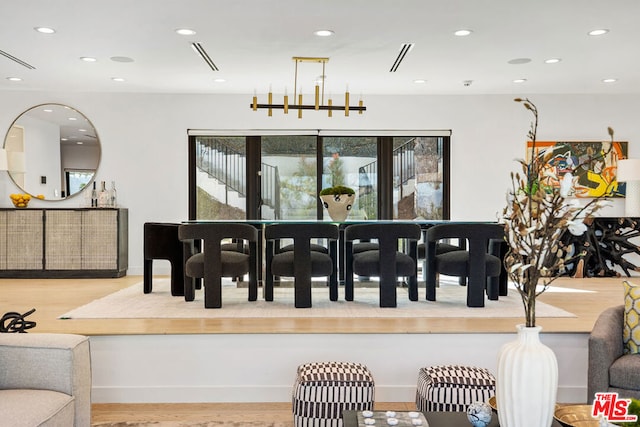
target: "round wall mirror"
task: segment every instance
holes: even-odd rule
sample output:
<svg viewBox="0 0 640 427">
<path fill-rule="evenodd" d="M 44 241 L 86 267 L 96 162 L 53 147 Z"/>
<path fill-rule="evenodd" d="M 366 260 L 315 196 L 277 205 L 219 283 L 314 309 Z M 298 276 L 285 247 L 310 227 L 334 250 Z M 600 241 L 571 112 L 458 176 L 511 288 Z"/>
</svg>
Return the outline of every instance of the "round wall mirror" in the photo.
<svg viewBox="0 0 640 427">
<path fill-rule="evenodd" d="M 100 162 L 101 149 L 96 130 L 86 116 L 71 107 L 59 104 L 42 104 L 23 112 L 12 124 L 3 143 L 7 153 L 8 173 L 14 182 L 23 192 L 49 200 L 61 200 L 74 196 L 90 185 L 94 178 Z"/>
</svg>

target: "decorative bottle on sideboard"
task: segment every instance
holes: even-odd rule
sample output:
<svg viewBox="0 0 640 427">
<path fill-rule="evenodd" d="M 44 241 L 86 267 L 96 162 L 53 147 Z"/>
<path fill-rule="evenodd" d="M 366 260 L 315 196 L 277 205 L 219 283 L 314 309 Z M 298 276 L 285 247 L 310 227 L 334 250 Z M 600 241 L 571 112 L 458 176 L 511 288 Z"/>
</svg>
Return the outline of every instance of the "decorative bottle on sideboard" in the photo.
<svg viewBox="0 0 640 427">
<path fill-rule="evenodd" d="M 96 183 L 97 182 L 93 181 L 93 187 L 91 193 L 91 207 L 95 207 L 94 208 L 98 206 L 98 196 L 96 187 Z"/>
<path fill-rule="evenodd" d="M 115 183 L 115 181 L 111 181 L 111 188 L 109 191 L 109 206 L 115 208 L 117 207 L 117 193 Z"/>
<path fill-rule="evenodd" d="M 101 208 L 105 208 L 109 206 L 109 194 L 106 188 L 106 183 L 105 181 L 101 181 L 101 188 L 99 193 L 98 194 L 98 207 Z"/>
</svg>

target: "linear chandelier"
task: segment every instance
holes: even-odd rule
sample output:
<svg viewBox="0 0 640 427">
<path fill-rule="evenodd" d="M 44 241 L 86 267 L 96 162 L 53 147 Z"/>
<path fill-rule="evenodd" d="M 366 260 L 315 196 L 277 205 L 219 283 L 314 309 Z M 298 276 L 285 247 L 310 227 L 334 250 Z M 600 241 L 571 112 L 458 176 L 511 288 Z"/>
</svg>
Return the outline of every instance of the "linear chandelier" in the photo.
<svg viewBox="0 0 640 427">
<path fill-rule="evenodd" d="M 268 109 L 268 117 L 271 117 L 273 109 L 282 109 L 284 114 L 288 114 L 289 109 L 298 110 L 298 118 L 302 118 L 302 110 L 322 110 L 328 112 L 328 117 L 332 117 L 332 111 L 344 111 L 345 116 L 348 117 L 350 111 L 358 111 L 358 114 L 362 114 L 366 109 L 361 98 L 356 106 L 349 106 L 349 95 L 348 86 L 344 96 L 345 101 L 343 105 L 333 105 L 333 100 L 329 98 L 326 105 L 324 104 L 325 94 L 325 72 L 326 64 L 330 59 L 327 57 L 291 57 L 295 62 L 294 93 L 294 103 L 297 90 L 298 66 L 299 62 L 307 62 L 322 63 L 321 87 L 316 81 L 315 90 L 314 104 L 303 104 L 303 96 L 301 91 L 298 95 L 297 104 L 289 104 L 286 88 L 282 104 L 274 104 L 272 91 L 270 87 L 268 94 L 268 103 L 264 104 L 259 104 L 255 93 L 250 107 L 255 111 L 258 109 Z"/>
</svg>

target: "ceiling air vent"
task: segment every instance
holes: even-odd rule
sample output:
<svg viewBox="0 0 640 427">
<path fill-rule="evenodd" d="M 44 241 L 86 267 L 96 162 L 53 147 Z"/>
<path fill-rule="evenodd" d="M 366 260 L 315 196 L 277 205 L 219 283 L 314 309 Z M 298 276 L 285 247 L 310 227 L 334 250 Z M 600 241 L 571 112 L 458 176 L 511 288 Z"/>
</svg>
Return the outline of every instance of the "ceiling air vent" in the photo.
<svg viewBox="0 0 640 427">
<path fill-rule="evenodd" d="M 390 70 L 390 72 L 396 72 L 400 64 L 404 59 L 407 53 L 413 48 L 414 44 L 415 43 L 402 43 L 400 51 L 392 66 Z"/>
<path fill-rule="evenodd" d="M 1 55 L 25 67 L 29 69 L 35 69 L 35 67 L 24 61 L 23 61 L 4 51 L 0 50 L 0 55 Z"/>
<path fill-rule="evenodd" d="M 201 44 L 197 42 L 193 42 L 195 43 L 192 43 L 192 47 L 196 52 L 207 64 L 213 71 L 219 71 L 218 67 L 215 64 L 211 59 Z"/>
</svg>

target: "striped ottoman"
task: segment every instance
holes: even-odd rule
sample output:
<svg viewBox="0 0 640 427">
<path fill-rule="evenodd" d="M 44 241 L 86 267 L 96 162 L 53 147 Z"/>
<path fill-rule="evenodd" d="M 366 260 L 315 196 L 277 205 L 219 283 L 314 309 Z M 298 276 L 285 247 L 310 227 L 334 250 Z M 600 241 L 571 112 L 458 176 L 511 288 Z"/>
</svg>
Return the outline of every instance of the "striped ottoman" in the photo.
<svg viewBox="0 0 640 427">
<path fill-rule="evenodd" d="M 462 412 L 467 410 L 468 405 L 476 401 L 487 402 L 489 398 L 495 395 L 495 378 L 487 369 L 471 366 L 449 365 L 422 367 L 419 372 L 416 396 L 416 406 L 419 411 L 457 411 Z"/>
<path fill-rule="evenodd" d="M 372 410 L 374 398 L 374 381 L 371 373 L 366 366 L 357 363 L 345 362 L 317 362 L 299 365 L 293 389 L 293 411 L 295 427 L 342 427 L 342 410 Z"/>
</svg>

